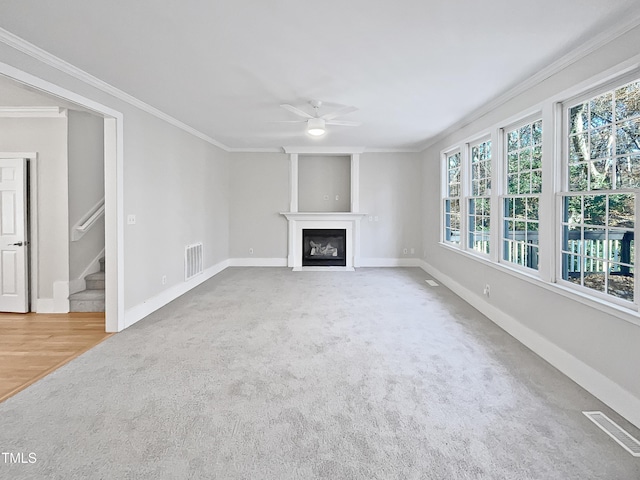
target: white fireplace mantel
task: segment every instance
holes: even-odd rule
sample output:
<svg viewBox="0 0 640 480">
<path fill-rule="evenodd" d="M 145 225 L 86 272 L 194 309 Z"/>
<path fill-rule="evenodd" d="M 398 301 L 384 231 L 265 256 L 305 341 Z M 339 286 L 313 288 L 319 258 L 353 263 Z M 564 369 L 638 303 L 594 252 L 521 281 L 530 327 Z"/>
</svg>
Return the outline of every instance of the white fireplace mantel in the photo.
<svg viewBox="0 0 640 480">
<path fill-rule="evenodd" d="M 360 221 L 366 214 L 349 212 L 280 212 L 288 221 L 288 264 L 294 271 L 309 270 L 340 270 L 353 271 L 355 267 L 359 267 Z M 303 229 L 344 229 L 346 233 L 346 242 L 347 250 L 346 267 L 302 267 L 302 233 Z"/>
<path fill-rule="evenodd" d="M 288 219 L 288 264 L 294 271 L 307 270 L 334 270 L 351 271 L 360 266 L 360 221 L 366 214 L 359 212 L 359 171 L 360 155 L 365 148 L 353 148 L 339 147 L 328 149 L 297 147 L 288 147 L 284 149 L 290 156 L 290 212 L 280 212 Z M 340 155 L 349 155 L 351 164 L 350 212 L 298 212 L 298 156 L 307 154 Z M 346 229 L 346 267 L 302 267 L 302 233 L 302 229 Z"/>
</svg>

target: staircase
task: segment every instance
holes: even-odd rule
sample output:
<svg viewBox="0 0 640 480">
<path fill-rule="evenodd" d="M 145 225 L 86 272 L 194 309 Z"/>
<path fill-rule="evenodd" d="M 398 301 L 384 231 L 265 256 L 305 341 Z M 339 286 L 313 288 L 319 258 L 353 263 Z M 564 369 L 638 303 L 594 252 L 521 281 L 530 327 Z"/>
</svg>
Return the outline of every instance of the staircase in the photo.
<svg viewBox="0 0 640 480">
<path fill-rule="evenodd" d="M 105 258 L 99 259 L 100 267 L 100 271 L 85 276 L 86 290 L 80 291 L 69 296 L 70 304 L 70 312 L 105 312 Z"/>
</svg>

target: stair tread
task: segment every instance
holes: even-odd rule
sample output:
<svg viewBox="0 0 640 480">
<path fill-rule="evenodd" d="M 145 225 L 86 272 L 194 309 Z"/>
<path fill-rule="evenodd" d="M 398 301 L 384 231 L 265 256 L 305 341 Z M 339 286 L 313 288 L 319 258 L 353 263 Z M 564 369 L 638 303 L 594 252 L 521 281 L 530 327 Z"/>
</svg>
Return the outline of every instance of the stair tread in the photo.
<svg viewBox="0 0 640 480">
<path fill-rule="evenodd" d="M 104 300 L 105 296 L 105 290 L 101 289 L 99 290 L 95 290 L 89 289 L 91 290 L 84 290 L 73 294 L 69 296 L 69 300 Z"/>
<path fill-rule="evenodd" d="M 105 278 L 105 272 L 101 271 L 93 273 L 92 273 L 85 276 L 85 280 L 104 280 Z"/>
</svg>

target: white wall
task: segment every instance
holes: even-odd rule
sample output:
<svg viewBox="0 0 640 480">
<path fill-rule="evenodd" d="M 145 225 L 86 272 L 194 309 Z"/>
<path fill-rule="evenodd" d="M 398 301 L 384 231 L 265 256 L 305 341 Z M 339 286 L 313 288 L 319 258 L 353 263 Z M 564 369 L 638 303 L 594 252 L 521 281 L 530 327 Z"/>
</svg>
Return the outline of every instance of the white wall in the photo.
<svg viewBox="0 0 640 480">
<path fill-rule="evenodd" d="M 38 202 L 37 206 L 38 216 L 38 253 L 39 257 L 37 295 L 39 305 L 31 306 L 41 311 L 42 305 L 46 305 L 45 311 L 54 311 L 54 284 L 62 286 L 61 290 L 56 289 L 57 310 L 63 310 L 66 299 L 65 287 L 69 279 L 68 245 L 69 233 L 67 198 L 68 187 L 67 170 L 67 118 L 0 118 L 0 152 L 36 152 L 38 156 Z"/>
<path fill-rule="evenodd" d="M 233 153 L 230 167 L 230 258 L 272 258 L 283 259 L 287 257 L 287 221 L 279 212 L 289 211 L 289 156 L 285 154 L 267 153 Z M 248 251 L 251 247 L 254 252 L 252 256 Z"/>
<path fill-rule="evenodd" d="M 71 228 L 86 215 L 104 196 L 104 122 L 103 118 L 83 112 L 68 110 L 68 147 L 69 223 Z M 69 248 L 69 276 L 71 280 L 78 279 L 104 248 L 105 242 L 104 215 L 102 216 L 86 234 L 75 242 L 70 237 Z"/>
<path fill-rule="evenodd" d="M 361 241 L 361 256 L 363 260 L 370 258 L 405 259 L 421 257 L 422 236 L 422 209 L 421 182 L 422 158 L 421 154 L 403 153 L 365 153 L 360 156 L 360 211 L 368 215 L 362 220 Z M 403 254 L 404 248 L 408 248 L 409 254 Z M 414 253 L 410 253 L 413 247 Z"/>
<path fill-rule="evenodd" d="M 298 203 L 298 211 L 303 212 L 350 212 L 350 188 L 351 160 L 350 156 L 324 156 L 300 155 L 298 159 L 298 190 L 299 194 Z"/>
<path fill-rule="evenodd" d="M 127 324 L 134 322 L 183 291 L 184 279 L 183 257 L 185 244 L 197 241 L 203 241 L 205 256 L 205 269 L 227 259 L 229 255 L 229 238 L 228 153 L 211 144 L 59 70 L 4 44 L 0 44 L 0 61 L 18 69 L 102 104 L 123 114 L 124 164 L 124 214 L 137 214 L 137 225 L 118 225 L 124 232 L 124 305 L 127 310 Z M 167 275 L 167 283 L 162 286 L 161 277 Z M 65 185 L 67 173 L 65 169 L 63 174 Z M 64 258 L 65 269 L 69 262 Z"/>
<path fill-rule="evenodd" d="M 637 45 L 640 45 L 640 27 L 635 29 L 584 58 L 479 119 L 449 135 L 424 152 L 423 177 L 423 190 L 425 208 L 423 224 L 425 259 L 430 269 L 444 280 L 448 277 L 450 285 L 497 321 L 507 327 L 511 333 L 640 427 L 640 378 L 637 367 L 640 363 L 640 326 L 630 323 L 614 313 L 605 313 L 575 295 L 568 297 L 560 294 L 551 287 L 543 288 L 485 263 L 457 253 L 439 244 L 440 201 L 440 151 L 470 136 L 483 132 L 510 118 L 539 106 L 546 112 L 553 112 L 553 100 L 562 100 L 563 92 L 638 54 Z M 491 284 L 491 296 L 488 300 L 481 295 L 485 283 Z M 547 129 L 544 135 L 551 135 L 552 129 Z"/>
</svg>

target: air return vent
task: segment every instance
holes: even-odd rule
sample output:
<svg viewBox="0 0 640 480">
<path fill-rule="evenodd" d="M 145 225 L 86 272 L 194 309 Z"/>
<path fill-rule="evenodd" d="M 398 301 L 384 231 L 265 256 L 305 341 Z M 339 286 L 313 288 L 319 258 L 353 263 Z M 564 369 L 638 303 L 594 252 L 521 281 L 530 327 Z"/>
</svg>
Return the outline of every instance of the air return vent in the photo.
<svg viewBox="0 0 640 480">
<path fill-rule="evenodd" d="M 594 411 L 592 412 L 583 412 L 587 417 L 632 455 L 635 457 L 640 457 L 640 442 L 601 412 L 599 411 Z"/>
<path fill-rule="evenodd" d="M 186 246 L 185 251 L 185 281 L 203 272 L 203 243 L 197 243 L 195 244 Z"/>
</svg>

